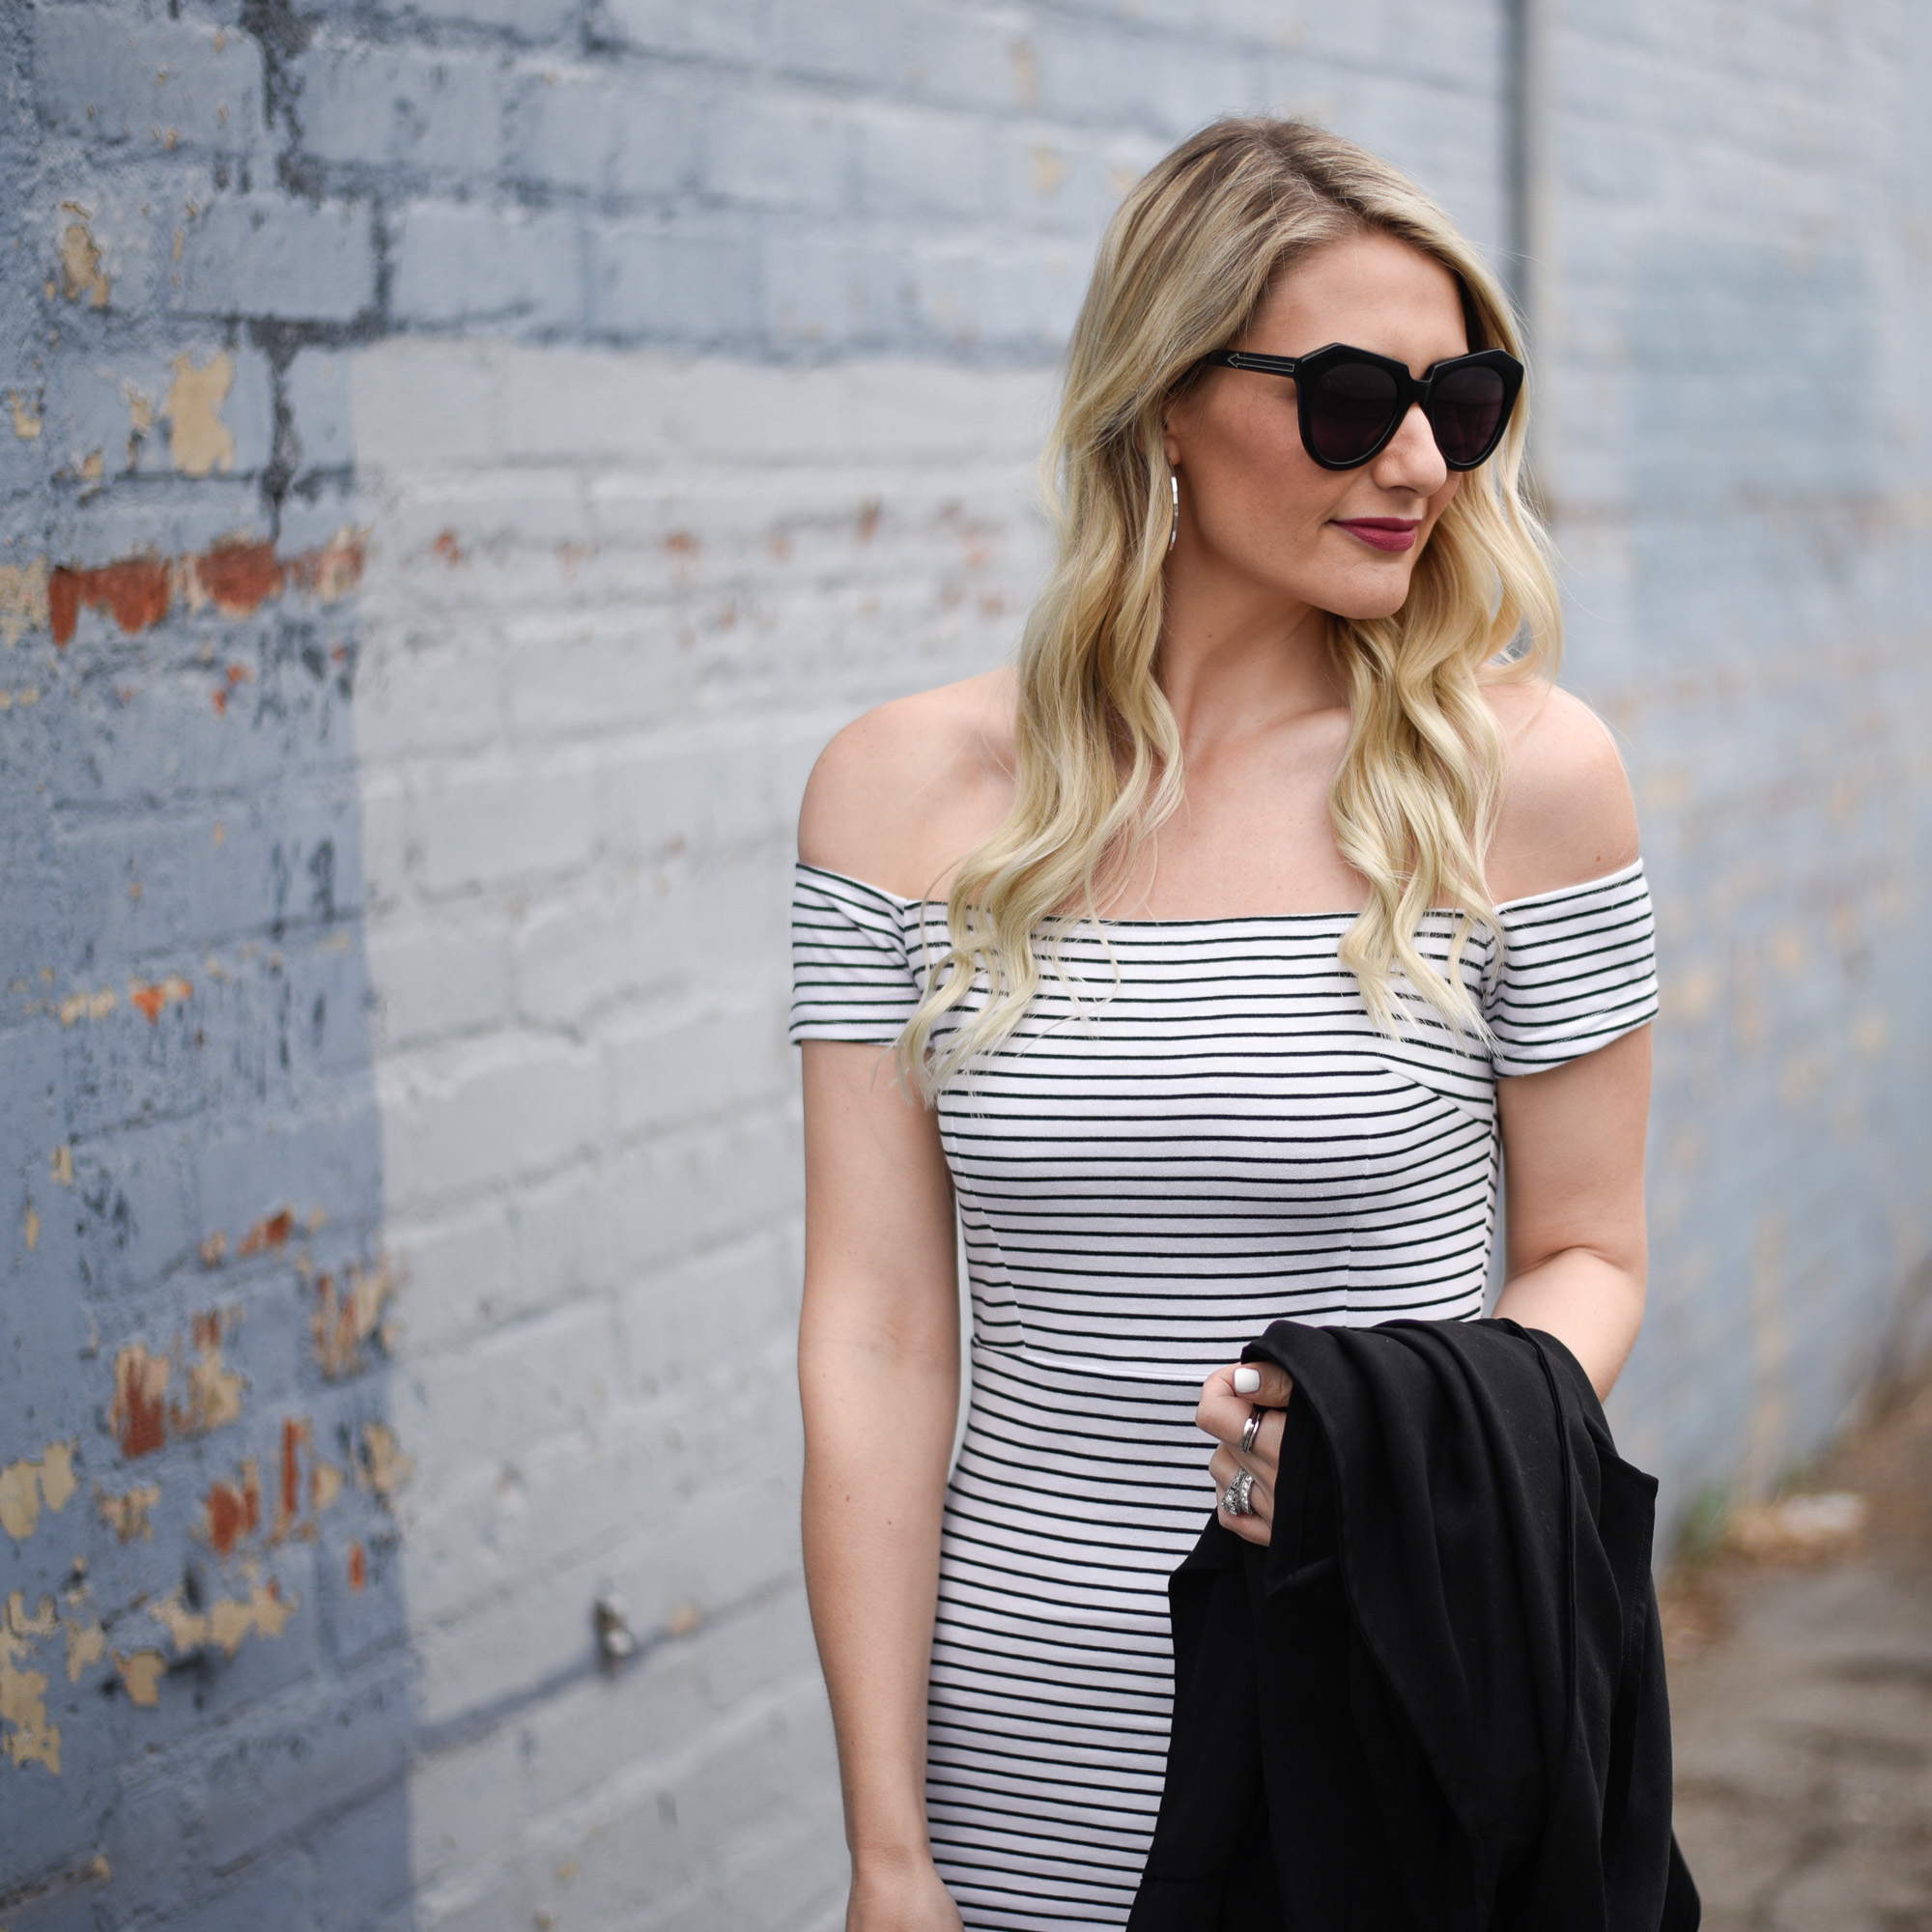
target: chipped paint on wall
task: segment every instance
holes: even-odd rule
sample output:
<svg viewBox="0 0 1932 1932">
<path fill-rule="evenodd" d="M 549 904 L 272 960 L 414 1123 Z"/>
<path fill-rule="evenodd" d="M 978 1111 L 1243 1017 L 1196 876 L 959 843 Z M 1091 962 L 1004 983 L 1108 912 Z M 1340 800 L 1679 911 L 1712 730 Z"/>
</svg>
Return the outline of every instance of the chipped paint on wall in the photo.
<svg viewBox="0 0 1932 1932">
<path fill-rule="evenodd" d="M 96 1504 L 102 1520 L 114 1531 L 119 1542 L 126 1544 L 138 1538 L 153 1542 L 155 1533 L 150 1516 L 162 1495 L 159 1485 L 136 1485 L 126 1492 L 117 1494 L 96 1488 Z"/>
<path fill-rule="evenodd" d="M 395 1432 L 385 1424 L 370 1421 L 363 1426 L 356 1467 L 357 1482 L 376 1492 L 386 1503 L 413 1473 L 413 1461 L 402 1452 Z"/>
<path fill-rule="evenodd" d="M 125 1656 L 117 1650 L 111 1655 L 132 1705 L 157 1709 L 159 1702 L 158 1687 L 167 1667 L 167 1660 L 163 1652 L 143 1649 Z"/>
<path fill-rule="evenodd" d="M 210 1486 L 205 1500 L 201 1535 L 219 1556 L 231 1556 L 239 1541 L 257 1532 L 261 1520 L 261 1498 L 258 1463 L 252 1458 L 245 1460 L 237 1478 L 232 1482 L 217 1480 Z"/>
<path fill-rule="evenodd" d="M 326 544 L 283 558 L 268 544 L 249 536 L 230 537 L 202 552 L 171 559 L 157 555 L 131 555 L 95 566 L 58 565 L 50 569 L 44 557 L 19 569 L 16 582 L 0 574 L 0 635 L 13 641 L 30 628 L 48 626 L 58 646 L 72 641 L 82 610 L 98 611 L 111 617 L 125 633 L 135 634 L 161 623 L 178 601 L 194 612 L 210 609 L 226 618 L 242 618 L 294 590 L 323 606 L 336 603 L 359 585 L 365 562 L 366 537 L 347 526 Z"/>
<path fill-rule="evenodd" d="M 233 469 L 236 452 L 235 437 L 219 414 L 234 382 L 235 360 L 233 354 L 223 350 L 213 355 L 205 364 L 197 365 L 188 352 L 173 358 L 171 383 L 160 412 L 170 428 L 169 445 L 175 469 L 189 477 L 204 477 L 218 469 L 224 473 Z"/>
<path fill-rule="evenodd" d="M 63 231 L 59 246 L 60 294 L 71 302 L 84 301 L 93 308 L 105 308 L 109 303 L 112 285 L 88 224 L 87 212 L 70 202 L 66 210 L 82 218 L 70 222 Z"/>
<path fill-rule="evenodd" d="M 319 1302 L 312 1321 L 317 1359 L 325 1376 L 333 1380 L 347 1378 L 367 1366 L 362 1348 L 373 1337 L 380 1336 L 386 1349 L 389 1337 L 382 1322 L 383 1311 L 399 1287 L 399 1278 L 385 1259 L 370 1269 L 351 1266 L 345 1290 L 339 1292 L 332 1276 L 321 1275 L 314 1284 Z"/>
<path fill-rule="evenodd" d="M 194 1356 L 185 1363 L 185 1401 L 172 1404 L 167 1398 L 176 1361 L 183 1351 L 179 1340 L 167 1353 L 154 1354 L 143 1342 L 132 1342 L 117 1352 L 110 1424 L 126 1457 L 131 1461 L 159 1450 L 170 1436 L 201 1435 L 238 1420 L 242 1412 L 245 1378 L 225 1360 L 224 1338 L 240 1312 L 197 1315 L 193 1326 Z"/>
<path fill-rule="evenodd" d="M 43 1600 L 43 1612 L 30 1618 L 25 1612 L 22 1593 L 13 1593 L 0 1619 L 0 1747 L 18 1768 L 37 1763 L 57 1777 L 61 1772 L 61 1729 L 48 1717 L 45 1701 L 48 1679 L 44 1672 L 26 1667 L 36 1654 L 36 1639 L 58 1629 L 51 1599 Z"/>
<path fill-rule="evenodd" d="M 178 1659 L 209 1646 L 216 1648 L 232 1658 L 251 1634 L 267 1640 L 280 1639 L 299 1606 L 298 1599 L 283 1596 L 277 1582 L 273 1579 L 254 1586 L 246 1597 L 215 1599 L 205 1610 L 190 1609 L 179 1590 L 148 1607 L 150 1614 L 167 1630 Z"/>
<path fill-rule="evenodd" d="M 72 1466 L 78 1441 L 49 1443 L 40 1458 L 19 1460 L 0 1469 L 0 1527 L 16 1541 L 24 1541 L 35 1533 L 43 1506 L 50 1513 L 59 1513 L 78 1488 Z"/>
<path fill-rule="evenodd" d="M 170 975 L 160 981 L 149 983 L 136 980 L 130 982 L 129 1003 L 153 1023 L 157 1023 L 162 1011 L 168 1005 L 185 1003 L 192 997 L 192 984 L 180 975 Z"/>
</svg>

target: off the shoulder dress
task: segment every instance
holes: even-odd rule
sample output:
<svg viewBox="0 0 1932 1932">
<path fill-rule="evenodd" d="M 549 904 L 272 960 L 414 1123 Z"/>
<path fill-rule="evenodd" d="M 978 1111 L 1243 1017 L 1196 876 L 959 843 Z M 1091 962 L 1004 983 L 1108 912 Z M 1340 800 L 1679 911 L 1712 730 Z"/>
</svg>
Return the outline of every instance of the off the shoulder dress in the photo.
<svg viewBox="0 0 1932 1932">
<path fill-rule="evenodd" d="M 939 1123 L 961 1215 L 973 1304 L 972 1400 L 963 1447 L 946 1497 L 940 1595 L 929 1690 L 928 1808 L 935 1857 L 972 1929 L 1123 1925 L 1151 1834 L 1164 1769 L 1172 1675 L 1166 1583 L 1213 1506 L 1206 1439 L 1192 1425 L 1199 1381 L 1277 1319 L 1363 1325 L 1398 1316 L 1470 1320 L 1482 1312 L 1495 1220 L 1499 1146 L 1495 1081 L 1568 1063 L 1648 1022 L 1657 1010 L 1652 908 L 1640 862 L 1606 877 L 1500 907 L 1507 943 L 1472 940 L 1461 969 L 1492 1032 L 1492 1046 L 1456 1037 L 1423 1009 L 1400 1038 L 1377 1031 L 1337 948 L 1354 914 L 1086 923 L 1067 936 L 1021 1030 L 939 1096 Z M 802 864 L 794 887 L 792 1038 L 891 1044 L 919 1002 L 927 963 L 945 950 L 945 910 Z M 1438 963 L 1448 960 L 1450 917 L 1432 913 L 1418 942 Z"/>
</svg>

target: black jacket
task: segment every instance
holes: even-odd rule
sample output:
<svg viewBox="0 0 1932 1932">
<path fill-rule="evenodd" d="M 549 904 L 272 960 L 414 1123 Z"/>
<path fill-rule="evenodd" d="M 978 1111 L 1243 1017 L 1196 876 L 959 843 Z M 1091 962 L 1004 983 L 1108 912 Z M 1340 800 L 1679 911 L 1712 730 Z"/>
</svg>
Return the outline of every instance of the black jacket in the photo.
<svg viewBox="0 0 1932 1932">
<path fill-rule="evenodd" d="M 1366 1331 L 1276 1322 L 1245 1357 L 1274 1359 L 1293 1377 L 1270 1547 L 1258 1550 L 1214 1520 L 1169 1584 L 1176 1654 L 1176 1703 L 1164 1798 L 1128 1932 L 1694 1932 L 1700 1906 L 1672 1836 L 1668 1709 L 1651 1565 L 1655 1480 L 1619 1460 L 1589 1380 L 1561 1343 L 1505 1321 L 1471 1322 L 1393 1321 Z"/>
</svg>

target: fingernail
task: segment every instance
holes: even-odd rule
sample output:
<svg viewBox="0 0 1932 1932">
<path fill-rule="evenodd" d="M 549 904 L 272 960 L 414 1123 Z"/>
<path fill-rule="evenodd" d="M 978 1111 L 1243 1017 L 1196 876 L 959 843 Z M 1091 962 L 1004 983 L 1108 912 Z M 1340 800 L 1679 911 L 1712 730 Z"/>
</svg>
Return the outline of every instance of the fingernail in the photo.
<svg viewBox="0 0 1932 1932">
<path fill-rule="evenodd" d="M 1260 1390 L 1262 1378 L 1259 1370 L 1251 1366 L 1242 1365 L 1234 1371 L 1233 1384 L 1236 1394 L 1252 1395 Z"/>
</svg>

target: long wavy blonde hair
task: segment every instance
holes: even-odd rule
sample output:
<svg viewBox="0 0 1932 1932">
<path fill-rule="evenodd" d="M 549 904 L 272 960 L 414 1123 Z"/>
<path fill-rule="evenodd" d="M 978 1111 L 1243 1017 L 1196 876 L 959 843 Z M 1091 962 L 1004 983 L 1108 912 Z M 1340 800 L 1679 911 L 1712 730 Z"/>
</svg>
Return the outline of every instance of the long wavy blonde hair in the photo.
<svg viewBox="0 0 1932 1932">
<path fill-rule="evenodd" d="M 1247 117 L 1216 122 L 1167 156 L 1129 193 L 1109 226 L 1069 348 L 1063 400 L 1041 468 L 1059 536 L 1057 563 L 1025 629 L 1018 665 L 1014 801 L 1002 826 L 959 865 L 947 904 L 949 945 L 930 963 L 927 994 L 896 1044 L 900 1072 L 927 1096 L 1016 1028 L 1042 982 L 1036 935 L 1057 939 L 1124 885 L 1151 838 L 1182 799 L 1182 756 L 1175 719 L 1157 679 L 1172 473 L 1163 451 L 1163 413 L 1206 355 L 1242 337 L 1278 276 L 1323 244 L 1367 231 L 1390 235 L 1438 261 L 1460 280 L 1471 346 L 1522 351 L 1507 296 L 1443 212 L 1394 167 L 1345 139 L 1297 122 Z M 1486 1032 L 1458 966 L 1473 930 L 1500 931 L 1483 867 L 1499 799 L 1502 739 L 1479 687 L 1485 679 L 1553 673 L 1561 617 L 1545 537 L 1520 487 L 1525 411 L 1520 405 L 1499 451 L 1465 480 L 1435 526 L 1401 611 L 1384 619 L 1329 618 L 1330 643 L 1346 680 L 1352 724 L 1329 802 L 1339 851 L 1368 884 L 1367 903 L 1340 947 L 1377 1024 L 1391 1032 L 1410 1016 L 1397 976 L 1460 1032 Z M 1415 943 L 1426 913 L 1442 905 L 1456 916 L 1446 977 Z M 983 980 L 985 999 L 955 1027 L 934 1030 Z"/>
</svg>

